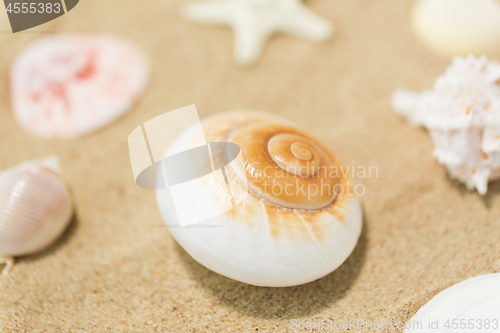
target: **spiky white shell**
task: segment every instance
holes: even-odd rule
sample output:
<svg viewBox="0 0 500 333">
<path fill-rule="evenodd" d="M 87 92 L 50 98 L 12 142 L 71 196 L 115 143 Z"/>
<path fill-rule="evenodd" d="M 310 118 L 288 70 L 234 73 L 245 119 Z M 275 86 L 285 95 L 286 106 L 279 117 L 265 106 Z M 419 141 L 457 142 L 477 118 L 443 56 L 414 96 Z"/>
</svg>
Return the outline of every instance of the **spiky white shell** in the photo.
<svg viewBox="0 0 500 333">
<path fill-rule="evenodd" d="M 500 41 L 500 4 L 494 0 L 417 0 L 414 5 L 411 16 L 412 27 L 418 38 L 435 51 L 446 56 L 460 55 L 464 56 L 470 53 L 479 56 L 498 48 Z"/>
<path fill-rule="evenodd" d="M 239 198 L 243 198 L 242 202 L 220 215 L 188 227 L 179 227 L 170 190 L 157 190 L 157 203 L 162 216 L 173 237 L 194 259 L 208 268 L 224 276 L 253 285 L 280 287 L 303 284 L 320 278 L 330 273 L 343 263 L 353 250 L 359 237 L 362 225 L 362 215 L 360 201 L 350 187 L 350 195 L 347 195 L 348 179 L 341 177 L 340 182 L 346 192 L 338 195 L 333 203 L 323 203 L 326 207 L 319 209 L 292 209 L 272 202 L 249 187 L 250 179 L 244 181 L 236 169 L 239 165 L 232 163 L 225 167 L 232 194 L 228 194 L 225 186 L 208 188 L 199 186 L 185 206 L 195 211 L 224 203 L 239 202 Z M 270 124 L 277 124 L 278 132 L 270 135 L 288 132 L 308 136 L 300 132 L 286 120 L 265 114 L 245 112 L 232 112 L 207 118 L 202 123 L 206 141 L 236 142 L 236 137 L 243 131 L 249 131 L 244 140 L 250 144 L 263 138 L 251 136 L 252 131 L 264 128 Z M 257 155 L 268 149 L 268 143 L 256 148 L 255 157 L 252 150 L 242 146 L 238 143 L 242 149 L 242 164 L 247 172 L 261 173 L 258 164 L 253 164 Z M 197 136 L 193 127 L 182 133 L 170 146 L 166 152 L 188 150 L 192 138 Z M 219 184 L 216 172 L 207 176 L 208 184 Z M 309 181 L 307 177 L 300 177 L 287 174 L 290 179 Z M 308 200 L 299 200 L 301 205 L 308 205 Z M 326 153 L 317 146 L 313 149 Z"/>
<path fill-rule="evenodd" d="M 426 126 L 435 144 L 434 155 L 440 163 L 446 166 L 451 176 L 464 183 L 469 189 L 476 188 L 480 194 L 486 194 L 488 181 L 498 179 L 500 175 L 500 64 L 495 61 L 490 61 L 484 56 L 477 58 L 471 55 L 466 58 L 455 57 L 452 64 L 447 68 L 445 73 L 437 78 L 433 90 L 427 90 L 421 93 L 417 93 L 402 89 L 396 91 L 392 97 L 392 105 L 395 110 L 408 118 L 412 124 Z"/>
<path fill-rule="evenodd" d="M 68 224 L 72 214 L 72 206 L 69 192 L 59 175 L 58 162 L 56 156 L 44 159 L 26 162 L 16 167 L 0 172 L 0 257 L 17 256 L 35 253 L 51 245 L 62 233 Z"/>
<path fill-rule="evenodd" d="M 452 286 L 439 293 L 421 308 L 406 325 L 405 333 L 422 332 L 474 332 L 473 333 L 495 331 L 494 327 L 500 325 L 500 273 L 483 275 L 468 279 Z M 434 326 L 429 327 L 430 323 Z"/>
</svg>

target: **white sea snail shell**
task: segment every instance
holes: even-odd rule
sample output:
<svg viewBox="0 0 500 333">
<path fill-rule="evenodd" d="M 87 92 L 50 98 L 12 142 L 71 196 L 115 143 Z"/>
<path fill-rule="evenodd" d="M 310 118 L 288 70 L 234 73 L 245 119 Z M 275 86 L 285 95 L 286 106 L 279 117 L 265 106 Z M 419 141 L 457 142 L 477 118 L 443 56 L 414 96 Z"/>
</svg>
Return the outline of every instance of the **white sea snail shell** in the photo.
<svg viewBox="0 0 500 333">
<path fill-rule="evenodd" d="M 422 332 L 479 332 L 487 332 L 497 330 L 493 329 L 495 321 L 497 329 L 500 313 L 500 273 L 493 273 L 479 276 L 465 280 L 446 289 L 441 292 L 433 298 L 421 308 L 417 312 L 406 325 L 405 333 Z M 460 325 L 460 330 L 458 326 L 453 330 L 454 325 Z"/>
<path fill-rule="evenodd" d="M 62 234 L 69 222 L 73 212 L 70 194 L 66 186 L 62 181 L 60 177 L 59 165 L 57 157 L 53 156 L 47 158 L 25 162 L 13 168 L 0 172 L 0 263 L 7 263 L 4 274 L 13 263 L 12 257 L 36 253 L 48 247 Z"/>
<path fill-rule="evenodd" d="M 258 112 L 229 112 L 209 117 L 202 121 L 202 128 L 207 142 L 232 142 L 239 145 L 243 157 L 225 167 L 231 190 L 231 194 L 224 185 L 201 188 L 192 196 L 193 209 L 198 209 L 213 202 L 213 195 L 218 200 L 239 202 L 238 198 L 246 194 L 244 200 L 223 214 L 189 227 L 174 227 L 171 223 L 176 220 L 169 190 L 157 190 L 157 201 L 161 214 L 173 237 L 195 260 L 210 269 L 229 278 L 257 286 L 283 287 L 302 284 L 316 280 L 330 273 L 343 263 L 354 249 L 362 229 L 362 212 L 359 198 L 355 196 L 350 180 L 341 173 L 339 161 L 324 145 L 285 119 Z M 171 151 L 182 151 L 189 147 L 192 139 L 199 136 L 194 126 L 177 137 L 167 150 L 166 155 Z M 323 184 L 323 191 L 315 194 L 297 189 L 302 185 L 314 184 Z M 276 194 L 265 186 L 265 182 L 291 188 L 286 194 Z M 338 170 L 338 176 L 320 170 L 320 166 Z M 204 177 L 217 177 L 213 173 Z M 216 181 L 208 184 L 221 184 Z M 300 165 L 304 168 L 292 168 Z"/>
</svg>

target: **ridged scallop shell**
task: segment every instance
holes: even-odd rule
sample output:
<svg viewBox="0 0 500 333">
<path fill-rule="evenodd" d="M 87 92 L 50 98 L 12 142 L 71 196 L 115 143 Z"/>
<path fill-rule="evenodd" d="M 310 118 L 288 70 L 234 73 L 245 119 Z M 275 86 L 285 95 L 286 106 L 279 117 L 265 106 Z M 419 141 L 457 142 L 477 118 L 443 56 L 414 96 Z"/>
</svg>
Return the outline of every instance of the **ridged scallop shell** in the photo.
<svg viewBox="0 0 500 333">
<path fill-rule="evenodd" d="M 330 273 L 343 263 L 353 250 L 360 235 L 362 220 L 360 200 L 352 191 L 353 184 L 340 170 L 341 165 L 335 155 L 315 138 L 299 129 L 288 120 L 263 113 L 249 112 L 231 112 L 210 117 L 202 121 L 203 131 L 207 142 L 230 142 L 238 144 L 241 150 L 241 156 L 225 167 L 229 186 L 225 185 L 220 173 L 212 173 L 205 177 L 207 186 L 199 186 L 185 206 L 194 211 L 209 208 L 213 205 L 233 205 L 233 208 L 218 216 L 188 227 L 179 227 L 170 190 L 157 190 L 157 202 L 163 218 L 174 238 L 194 259 L 208 268 L 224 276 L 253 285 L 282 287 L 303 284 L 320 278 Z M 183 132 L 168 148 L 165 157 L 172 151 L 182 151 L 191 147 L 193 138 L 200 137 L 193 127 Z M 337 168 L 338 176 L 331 173 L 325 176 L 318 167 L 323 165 Z M 308 184 L 324 184 L 323 191 L 315 193 L 307 188 Z M 275 184 L 289 190 L 285 194 L 270 190 Z M 302 164 L 304 168 L 293 169 L 293 165 Z M 265 187 L 268 180 L 272 187 Z M 305 193 L 299 189 L 305 185 Z"/>
<path fill-rule="evenodd" d="M 0 172 L 0 257 L 12 257 L 35 253 L 44 249 L 50 245 L 62 234 L 69 222 L 73 211 L 70 194 L 66 186 L 62 181 L 59 175 L 58 161 L 56 157 L 49 158 L 26 162 L 14 168 Z"/>
<path fill-rule="evenodd" d="M 412 27 L 418 38 L 435 51 L 445 56 L 466 55 L 470 53 L 479 56 L 498 49 L 500 44 L 500 4 L 494 0 L 418 0 L 414 5 L 411 16 Z"/>
<path fill-rule="evenodd" d="M 452 286 L 444 290 L 433 298 L 421 308 L 417 312 L 406 325 L 405 333 L 424 332 L 482 332 L 496 331 L 500 325 L 500 273 L 483 275 L 468 279 Z"/>
</svg>

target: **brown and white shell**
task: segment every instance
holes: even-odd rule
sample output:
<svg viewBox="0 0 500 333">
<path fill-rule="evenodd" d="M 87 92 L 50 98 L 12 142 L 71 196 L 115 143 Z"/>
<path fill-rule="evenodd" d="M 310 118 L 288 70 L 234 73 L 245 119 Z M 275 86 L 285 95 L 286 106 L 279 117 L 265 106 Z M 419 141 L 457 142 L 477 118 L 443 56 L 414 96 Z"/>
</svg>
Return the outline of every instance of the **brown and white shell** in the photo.
<svg viewBox="0 0 500 333">
<path fill-rule="evenodd" d="M 224 213 L 190 227 L 180 227 L 172 200 L 172 192 L 168 190 L 157 190 L 157 202 L 161 213 L 172 235 L 193 258 L 213 271 L 239 281 L 260 286 L 290 286 L 306 283 L 327 275 L 343 263 L 353 250 L 359 237 L 362 226 L 362 214 L 360 200 L 354 193 L 352 181 L 347 177 L 339 160 L 325 145 L 284 118 L 257 112 L 240 111 L 215 115 L 202 121 L 202 127 L 207 142 L 233 142 L 241 148 L 240 156 L 224 168 L 228 181 L 227 186 L 221 179 L 224 175 L 214 172 L 204 177 L 206 186 L 199 186 L 186 204 L 193 212 L 221 202 L 234 207 Z M 199 137 L 193 128 L 185 131 L 167 148 L 166 157 L 172 151 L 181 151 L 190 147 L 192 139 Z"/>
</svg>

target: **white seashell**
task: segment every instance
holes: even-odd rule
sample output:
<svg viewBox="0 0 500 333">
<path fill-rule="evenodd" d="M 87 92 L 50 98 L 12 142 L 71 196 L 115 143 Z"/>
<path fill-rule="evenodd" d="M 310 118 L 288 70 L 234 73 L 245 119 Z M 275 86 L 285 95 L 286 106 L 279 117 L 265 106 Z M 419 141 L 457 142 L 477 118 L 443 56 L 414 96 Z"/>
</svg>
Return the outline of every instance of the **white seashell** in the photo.
<svg viewBox="0 0 500 333">
<path fill-rule="evenodd" d="M 477 58 L 471 55 L 466 58 L 456 57 L 443 75 L 438 77 L 432 90 L 416 93 L 401 89 L 395 92 L 392 97 L 392 105 L 395 110 L 407 117 L 412 124 L 426 126 L 435 144 L 434 155 L 440 163 L 446 166 L 451 176 L 464 183 L 469 189 L 476 188 L 481 195 L 486 194 L 488 181 L 497 180 L 500 176 L 500 64 L 495 61 L 490 61 L 484 56 Z"/>
<path fill-rule="evenodd" d="M 36 253 L 44 249 L 50 245 L 62 234 L 69 222 L 73 211 L 69 191 L 60 178 L 59 162 L 55 155 L 48 158 L 25 162 L 13 168 L 5 170 L 0 173 L 0 258 L 0 262 L 7 262 L 9 267 L 12 263 L 12 257 Z"/>
<path fill-rule="evenodd" d="M 418 311 L 406 325 L 405 333 L 422 332 L 433 332 L 437 333 L 442 332 L 486 332 L 495 331 L 500 326 L 500 273 L 483 275 L 468 279 L 452 286 L 442 291 L 422 307 Z"/>
<path fill-rule="evenodd" d="M 185 200 L 185 207 L 195 212 L 217 206 L 234 205 L 231 210 L 190 227 L 181 227 L 177 218 L 172 200 L 171 190 L 157 190 L 157 203 L 162 216 L 173 237 L 194 259 L 208 268 L 224 276 L 253 285 L 281 287 L 303 284 L 320 278 L 330 273 L 343 263 L 353 250 L 359 237 L 362 226 L 362 214 L 360 200 L 354 193 L 352 182 L 342 173 L 339 161 L 323 144 L 282 118 L 256 112 L 231 112 L 210 117 L 202 121 L 203 132 L 207 142 L 233 142 L 241 148 L 241 154 L 224 168 L 229 185 L 225 185 L 222 172 L 215 172 L 203 177 L 205 181 L 194 187 L 189 201 Z M 200 134 L 195 126 L 180 134 L 169 147 L 164 156 L 170 156 L 170 152 L 186 151 Z M 324 184 L 321 191 L 313 193 L 312 184 Z M 267 187 L 266 182 L 272 183 L 273 187 Z"/>
<path fill-rule="evenodd" d="M 497 49 L 500 44 L 500 4 L 494 0 L 419 0 L 414 3 L 411 15 L 412 28 L 419 39 L 435 51 L 446 56 L 465 55 L 472 54 L 479 56 Z"/>
<path fill-rule="evenodd" d="M 21 126 L 34 135 L 49 139 L 70 139 L 92 132 L 118 119 L 128 111 L 144 89 L 148 80 L 149 73 L 147 60 L 142 51 L 129 41 L 109 35 L 101 34 L 90 35 L 82 34 L 64 34 L 42 38 L 30 44 L 21 52 L 13 63 L 10 76 L 11 82 L 11 93 L 14 116 Z"/>
</svg>

